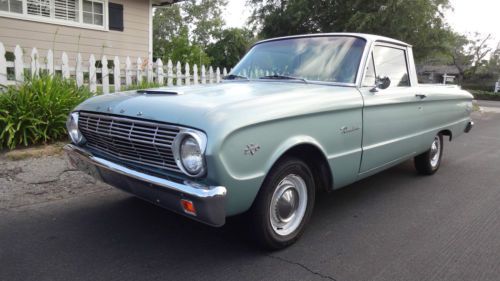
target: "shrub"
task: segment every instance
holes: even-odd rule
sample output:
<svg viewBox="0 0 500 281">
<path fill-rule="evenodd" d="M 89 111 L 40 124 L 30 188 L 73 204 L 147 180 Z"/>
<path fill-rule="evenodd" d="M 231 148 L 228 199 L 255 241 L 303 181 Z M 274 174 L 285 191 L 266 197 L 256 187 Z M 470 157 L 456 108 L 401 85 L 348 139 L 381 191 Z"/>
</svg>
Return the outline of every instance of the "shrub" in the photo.
<svg viewBox="0 0 500 281">
<path fill-rule="evenodd" d="M 470 90 L 471 94 L 473 94 L 474 98 L 478 100 L 489 100 L 500 101 L 500 93 L 495 93 L 486 91 L 474 90 Z"/>
<path fill-rule="evenodd" d="M 7 147 L 12 149 L 19 145 L 26 146 L 32 144 L 46 143 L 62 139 L 67 134 L 65 124 L 69 112 L 77 105 L 93 95 L 86 88 L 77 86 L 74 80 L 66 80 L 57 75 L 52 76 L 46 75 L 42 75 L 41 77 L 27 78 L 23 84 L 16 86 L 3 87 L 3 93 L 0 92 L 0 148 Z"/>
<path fill-rule="evenodd" d="M 464 83 L 461 85 L 463 89 L 468 90 L 476 91 L 487 92 L 493 91 L 495 86 L 495 82 L 487 81 L 489 82 L 479 83 Z"/>
</svg>

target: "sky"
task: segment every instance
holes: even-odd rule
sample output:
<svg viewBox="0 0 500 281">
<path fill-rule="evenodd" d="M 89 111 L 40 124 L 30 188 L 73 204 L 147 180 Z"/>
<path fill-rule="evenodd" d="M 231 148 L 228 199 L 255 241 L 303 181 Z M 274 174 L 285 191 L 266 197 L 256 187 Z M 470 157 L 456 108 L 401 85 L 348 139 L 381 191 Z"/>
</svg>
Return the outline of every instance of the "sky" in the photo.
<svg viewBox="0 0 500 281">
<path fill-rule="evenodd" d="M 449 0 L 454 9 L 446 13 L 446 19 L 455 31 L 462 33 L 474 32 L 478 32 L 484 35 L 491 34 L 494 38 L 490 41 L 490 45 L 494 48 L 500 43 L 500 0 Z M 244 27 L 251 12 L 249 8 L 245 6 L 246 0 L 229 0 L 224 15 L 227 27 Z"/>
</svg>

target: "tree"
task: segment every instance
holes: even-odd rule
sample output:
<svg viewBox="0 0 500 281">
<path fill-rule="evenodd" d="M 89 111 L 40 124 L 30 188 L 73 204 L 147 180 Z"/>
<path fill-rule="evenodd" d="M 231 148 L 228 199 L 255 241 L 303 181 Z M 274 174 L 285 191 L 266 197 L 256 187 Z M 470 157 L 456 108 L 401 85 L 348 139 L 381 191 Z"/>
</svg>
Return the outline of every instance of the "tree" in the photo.
<svg viewBox="0 0 500 281">
<path fill-rule="evenodd" d="M 213 64 L 219 66 L 227 67 L 231 67 L 235 66 L 237 62 L 241 59 L 254 41 L 254 37 L 251 31 L 247 29 L 235 28 L 231 28 L 222 31 L 221 38 L 216 42 L 209 45 L 207 49 L 207 53 L 213 60 Z"/>
<path fill-rule="evenodd" d="M 443 47 L 445 39 L 451 32 L 444 22 L 443 12 L 450 8 L 448 0 L 382 0 L 374 1 L 354 0 L 350 1 L 328 0 L 249 0 L 248 3 L 254 7 L 250 21 L 263 38 L 306 33 L 329 32 L 357 32 L 377 34 L 394 38 L 413 44 L 416 61 L 420 61 L 436 53 L 445 51 Z"/>
<path fill-rule="evenodd" d="M 172 42 L 179 34 L 182 28 L 186 26 L 181 15 L 181 11 L 179 5 L 173 5 L 163 8 L 159 8 L 155 9 L 154 13 L 153 22 L 153 57 L 158 58 L 167 58 L 169 53 L 174 46 Z"/>
<path fill-rule="evenodd" d="M 184 21 L 189 24 L 192 37 L 195 43 L 205 47 L 211 42 L 212 42 L 219 38 L 222 33 L 224 22 L 222 15 L 222 7 L 227 5 L 227 0 L 188 0 L 182 4 L 182 9 L 186 14 Z"/>
<path fill-rule="evenodd" d="M 455 34 L 454 40 L 451 41 L 451 47 L 450 54 L 453 63 L 458 69 L 460 74 L 459 81 L 475 76 L 480 68 L 488 64 L 488 61 L 485 60 L 486 57 L 492 50 L 487 44 L 491 38 L 491 34 L 490 34 L 483 38 L 477 33 L 468 36 L 467 35 Z"/>
<path fill-rule="evenodd" d="M 170 6 L 155 9 L 155 13 L 153 19 L 153 56 L 165 60 L 171 59 L 175 62 L 178 61 L 201 64 L 209 64 L 211 60 L 209 56 L 204 51 L 209 43 L 216 40 L 220 36 L 224 22 L 222 18 L 222 7 L 226 4 L 226 0 L 190 0 L 180 4 L 168 5 Z"/>
</svg>

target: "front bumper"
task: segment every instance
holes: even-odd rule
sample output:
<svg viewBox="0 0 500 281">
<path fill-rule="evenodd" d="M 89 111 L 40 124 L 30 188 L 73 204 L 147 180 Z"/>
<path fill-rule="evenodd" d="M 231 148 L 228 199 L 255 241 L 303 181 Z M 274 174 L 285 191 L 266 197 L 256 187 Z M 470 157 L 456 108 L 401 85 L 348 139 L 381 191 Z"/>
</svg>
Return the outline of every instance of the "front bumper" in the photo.
<svg viewBox="0 0 500 281">
<path fill-rule="evenodd" d="M 142 172 L 137 171 L 96 156 L 89 151 L 69 143 L 64 148 L 68 156 L 70 163 L 76 168 L 83 171 L 97 179 L 134 195 L 140 198 L 203 223 L 214 226 L 222 226 L 225 222 L 226 213 L 225 208 L 226 188 L 221 186 L 207 186 L 189 181 L 178 182 L 155 176 Z M 181 204 L 181 199 L 192 201 L 196 209 L 196 216 L 185 212 Z"/>
</svg>

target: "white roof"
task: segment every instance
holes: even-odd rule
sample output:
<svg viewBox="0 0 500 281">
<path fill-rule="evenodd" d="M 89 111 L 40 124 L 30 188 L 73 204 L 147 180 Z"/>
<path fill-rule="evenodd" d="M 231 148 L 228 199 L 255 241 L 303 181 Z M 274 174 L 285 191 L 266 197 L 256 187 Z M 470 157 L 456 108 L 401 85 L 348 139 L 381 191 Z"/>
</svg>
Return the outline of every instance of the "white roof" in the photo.
<svg viewBox="0 0 500 281">
<path fill-rule="evenodd" d="M 270 41 L 287 39 L 291 38 L 312 37 L 336 36 L 342 36 L 355 37 L 364 39 L 369 42 L 377 41 L 391 43 L 399 45 L 407 46 L 411 46 L 411 45 L 401 41 L 387 37 L 377 35 L 358 33 L 312 33 L 314 34 L 309 34 L 295 35 L 282 37 L 272 38 L 260 41 L 255 44 L 257 44 Z"/>
</svg>

